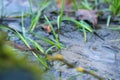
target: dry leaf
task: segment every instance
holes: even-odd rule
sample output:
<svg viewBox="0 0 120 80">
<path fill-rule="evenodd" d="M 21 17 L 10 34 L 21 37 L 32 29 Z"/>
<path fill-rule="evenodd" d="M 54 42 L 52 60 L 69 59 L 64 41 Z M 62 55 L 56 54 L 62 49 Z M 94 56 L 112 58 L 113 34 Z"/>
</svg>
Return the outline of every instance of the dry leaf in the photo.
<svg viewBox="0 0 120 80">
<path fill-rule="evenodd" d="M 75 15 L 78 20 L 86 20 L 92 24 L 92 26 L 95 26 L 97 23 L 97 11 L 93 10 L 90 11 L 90 10 L 79 9 L 76 13 Z"/>
<path fill-rule="evenodd" d="M 25 50 L 28 49 L 23 46 L 23 45 L 15 43 L 16 42 L 11 42 L 11 45 L 15 48 L 21 50 Z"/>
<path fill-rule="evenodd" d="M 20 44 L 14 43 L 16 42 L 11 42 L 11 46 L 13 46 L 13 47 L 22 51 L 34 51 L 37 50 L 32 48 L 30 49 Z"/>
<path fill-rule="evenodd" d="M 72 0 L 65 0 L 65 10 L 71 9 L 72 7 L 72 2 L 73 4 Z M 60 9 L 62 6 L 62 0 L 57 0 L 57 7 Z"/>
<path fill-rule="evenodd" d="M 50 33 L 52 32 L 50 31 L 52 31 L 50 26 L 48 24 L 44 25 L 43 29 L 47 32 Z"/>
</svg>

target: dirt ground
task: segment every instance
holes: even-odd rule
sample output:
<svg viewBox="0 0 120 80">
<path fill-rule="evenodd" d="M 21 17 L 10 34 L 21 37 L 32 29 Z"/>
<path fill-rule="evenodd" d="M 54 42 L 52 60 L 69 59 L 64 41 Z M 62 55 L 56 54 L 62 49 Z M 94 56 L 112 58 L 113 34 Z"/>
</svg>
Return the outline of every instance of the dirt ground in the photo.
<svg viewBox="0 0 120 80">
<path fill-rule="evenodd" d="M 88 70 L 92 70 L 98 75 L 102 77 L 106 78 L 106 80 L 110 79 L 111 80 L 120 80 L 120 41 L 115 41 L 115 40 L 120 38 L 120 31 L 116 31 L 110 30 L 106 27 L 106 24 L 99 24 L 101 28 L 95 31 L 105 40 L 100 39 L 99 37 L 92 33 L 87 32 L 87 41 L 85 44 L 83 33 L 76 29 L 75 25 L 72 25 L 65 22 L 63 22 L 61 28 L 60 41 L 67 47 L 64 49 L 59 51 L 54 53 L 54 54 L 58 53 L 63 55 L 65 60 L 66 60 L 70 63 L 74 63 L 77 67 L 83 67 Z M 56 61 L 52 64 L 54 64 L 53 69 L 48 72 L 49 73 L 51 73 L 55 75 L 55 79 L 54 80 L 59 80 L 59 75 L 61 70 L 61 74 L 62 80 L 67 80 L 69 77 L 80 74 L 81 75 L 71 80 L 96 80 L 95 78 L 87 74 L 82 74 L 75 71 L 75 69 L 68 68 L 66 65 L 60 65 L 62 64 L 58 61 Z M 44 31 L 40 28 L 36 28 L 36 32 L 43 35 L 49 37 L 53 36 L 49 34 Z M 13 37 L 9 39 L 19 44 L 23 44 L 20 39 Z M 9 22 L 8 25 L 16 26 L 16 23 L 19 27 L 20 26 L 19 21 L 19 20 L 15 22 Z M 35 62 L 36 60 L 34 56 L 29 54 L 26 55 L 29 57 L 30 57 L 31 61 Z M 29 25 L 29 19 L 25 19 L 25 25 Z M 9 36 L 13 36 L 13 32 L 12 34 L 10 31 Z M 110 25 L 113 26 L 120 26 L 118 25 Z M 19 29 L 21 28 L 17 27 L 18 30 L 21 30 Z M 53 18 L 57 16 L 53 16 L 52 18 L 55 19 Z M 49 78 L 48 80 L 53 80 L 51 79 Z M 7 0 L 6 3 L 4 4 L 7 4 Z M 50 16 L 52 15 L 47 14 Z M 11 9 L 7 10 L 10 11 L 10 10 Z M 10 15 L 12 13 L 11 11 Z M 14 2 L 13 4 L 15 4 Z M 23 4 L 22 6 L 24 6 Z M 18 10 L 17 8 L 16 10 Z"/>
<path fill-rule="evenodd" d="M 65 35 L 61 35 L 61 41 L 67 45 L 67 48 L 57 53 L 61 53 L 68 62 L 72 63 L 76 63 L 77 66 L 81 66 L 89 70 L 91 70 L 95 71 L 95 73 L 103 77 L 115 80 L 119 80 L 120 78 L 120 70 L 119 72 L 120 65 L 119 60 L 120 62 L 120 57 L 119 59 L 120 53 L 120 46 L 119 41 L 113 41 L 111 40 L 115 40 L 119 37 L 120 37 L 119 33 L 120 33 L 119 31 L 113 31 L 106 29 L 106 26 L 104 25 L 100 25 L 104 27 L 96 32 L 101 36 L 103 36 L 105 40 L 102 40 L 93 34 L 89 33 L 87 35 L 87 41 L 88 42 L 84 43 L 83 38 L 83 33 L 81 33 L 78 31 L 70 31 L 66 33 L 62 33 Z M 74 74 L 74 70 L 65 68 L 65 66 L 61 67 L 62 66 L 57 66 L 56 68 L 56 64 L 59 64 L 57 63 L 54 64 L 55 68 L 60 69 L 69 74 Z M 87 75 L 82 75 L 84 76 L 81 76 L 74 80 L 94 80 L 94 79 Z"/>
</svg>

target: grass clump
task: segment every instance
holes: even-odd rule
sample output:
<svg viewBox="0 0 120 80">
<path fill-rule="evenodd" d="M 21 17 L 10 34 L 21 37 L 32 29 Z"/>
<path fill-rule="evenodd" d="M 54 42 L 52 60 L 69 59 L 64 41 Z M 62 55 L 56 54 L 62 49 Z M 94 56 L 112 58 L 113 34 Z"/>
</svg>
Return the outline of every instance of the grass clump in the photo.
<svg viewBox="0 0 120 80">
<path fill-rule="evenodd" d="M 92 7 L 91 4 L 87 1 L 89 0 L 85 0 L 81 2 L 81 8 L 89 10 L 92 10 L 93 9 L 93 5 Z"/>
<path fill-rule="evenodd" d="M 110 6 L 110 10 L 113 16 L 120 16 L 120 0 L 113 0 Z"/>
<path fill-rule="evenodd" d="M 85 22 L 83 21 L 78 21 L 73 18 L 68 17 L 64 17 L 63 20 L 64 21 L 65 20 L 70 21 L 76 24 L 76 27 L 81 31 L 83 31 L 84 35 L 84 40 L 86 43 L 87 38 L 86 40 L 87 36 L 86 38 L 86 32 L 89 31 L 89 32 L 93 32 L 93 30 L 91 26 Z M 87 31 L 86 31 L 86 30 L 87 30 Z"/>
<path fill-rule="evenodd" d="M 58 34 L 56 33 L 51 23 L 47 17 L 45 16 L 44 16 L 52 31 L 54 39 L 52 40 L 45 37 L 39 34 L 33 33 L 33 34 L 37 36 L 41 39 L 47 43 L 50 43 L 48 44 L 52 45 L 48 50 L 50 50 L 55 47 L 58 47 L 56 48 L 61 49 L 65 47 L 60 43 Z M 47 52 L 48 52 L 49 51 L 47 51 Z"/>
<path fill-rule="evenodd" d="M 33 31 L 37 25 L 38 22 L 41 15 L 41 12 L 47 7 L 49 6 L 47 5 L 51 4 L 47 1 L 44 1 L 42 5 L 41 5 L 39 10 L 38 11 L 36 17 L 34 14 L 31 8 L 31 12 L 32 16 L 31 23 L 29 31 L 32 32 L 33 32 Z"/>
</svg>

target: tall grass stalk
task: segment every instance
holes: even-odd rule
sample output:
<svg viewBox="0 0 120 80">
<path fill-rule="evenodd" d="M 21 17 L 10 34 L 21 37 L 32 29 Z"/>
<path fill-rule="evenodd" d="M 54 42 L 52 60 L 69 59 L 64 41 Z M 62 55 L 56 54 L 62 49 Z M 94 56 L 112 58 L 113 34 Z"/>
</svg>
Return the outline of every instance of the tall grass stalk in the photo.
<svg viewBox="0 0 120 80">
<path fill-rule="evenodd" d="M 77 12 L 78 8 L 77 1 L 75 0 L 73 0 L 74 8 Z"/>
<path fill-rule="evenodd" d="M 40 45 L 35 41 L 29 38 L 27 38 L 34 46 L 36 50 L 37 48 L 40 52 L 40 53 L 44 54 L 45 53 L 43 47 Z"/>
<path fill-rule="evenodd" d="M 25 35 L 26 33 L 25 32 L 24 21 L 24 12 L 22 11 L 21 17 L 22 29 L 23 36 L 27 36 Z"/>
<path fill-rule="evenodd" d="M 90 25 L 89 26 L 86 22 L 86 25 L 84 21 L 78 21 L 73 18 L 68 17 L 64 17 L 63 20 L 64 21 L 65 20 L 74 22 L 77 26 L 79 28 L 84 28 L 90 32 L 93 32 L 93 30 Z"/>
<path fill-rule="evenodd" d="M 48 17 L 44 15 L 45 18 L 50 27 L 51 28 L 56 41 L 59 41 L 58 36 L 55 31 L 51 23 L 49 22 L 51 21 L 47 18 Z"/>
<path fill-rule="evenodd" d="M 79 6 L 85 9 L 92 10 L 92 6 L 90 6 L 90 2 L 89 4 L 88 0 L 85 0 L 81 2 L 81 6 Z"/>
<path fill-rule="evenodd" d="M 93 31 L 90 25 L 89 26 L 86 22 L 82 21 L 78 21 L 73 18 L 68 17 L 64 17 L 63 20 L 64 21 L 65 20 L 74 22 L 77 26 L 78 29 L 82 29 L 84 36 L 84 41 L 85 43 L 87 39 L 86 34 L 86 30 L 90 31 L 88 32 L 93 32 Z"/>
<path fill-rule="evenodd" d="M 45 3 L 44 1 L 42 5 L 41 5 L 39 10 L 38 11 L 36 16 L 32 16 L 31 24 L 30 27 L 29 31 L 32 32 L 33 32 L 33 31 L 35 28 L 38 22 L 42 12 L 46 7 L 49 7 L 47 6 L 51 3 L 45 1 Z"/>
<path fill-rule="evenodd" d="M 113 16 L 120 16 L 120 0 L 113 0 L 111 5 L 110 6 L 110 10 Z"/>
<path fill-rule="evenodd" d="M 111 16 L 108 16 L 107 22 L 106 26 L 109 27 L 111 18 Z"/>
<path fill-rule="evenodd" d="M 34 17 L 34 13 L 32 9 L 32 1 L 30 0 L 28 0 L 30 6 L 30 10 L 32 17 Z"/>
<path fill-rule="evenodd" d="M 60 28 L 62 20 L 64 9 L 65 4 L 65 0 L 62 0 L 62 7 L 60 13 L 60 15 L 58 19 L 59 19 L 58 22 L 59 20 L 58 24 L 58 28 Z"/>
<path fill-rule="evenodd" d="M 65 48 L 64 47 L 61 43 L 56 40 L 52 40 L 42 36 L 42 35 L 32 32 L 33 35 L 38 36 L 38 38 L 39 38 L 45 42 L 49 44 L 58 48 L 59 49 Z M 51 49 L 52 49 L 52 48 L 51 47 Z"/>
</svg>

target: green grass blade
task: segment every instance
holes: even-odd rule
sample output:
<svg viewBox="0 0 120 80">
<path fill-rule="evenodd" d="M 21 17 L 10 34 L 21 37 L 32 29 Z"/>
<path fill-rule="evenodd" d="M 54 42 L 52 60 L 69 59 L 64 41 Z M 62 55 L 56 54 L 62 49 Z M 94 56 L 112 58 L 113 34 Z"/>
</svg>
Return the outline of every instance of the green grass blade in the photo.
<svg viewBox="0 0 120 80">
<path fill-rule="evenodd" d="M 45 54 L 49 54 L 47 53 L 52 50 L 52 49 L 56 47 L 57 46 L 52 46 L 48 48 L 45 52 Z"/>
<path fill-rule="evenodd" d="M 65 0 L 62 0 L 62 6 L 59 19 L 59 28 L 61 25 L 62 19 L 64 10 L 65 2 Z"/>
<path fill-rule="evenodd" d="M 78 27 L 78 28 L 82 28 L 82 27 L 89 31 L 89 32 L 93 32 L 92 28 L 87 24 L 84 24 L 86 23 L 82 21 L 78 21 L 73 18 L 65 17 L 64 16 L 63 21 L 66 20 L 74 22 Z"/>
<path fill-rule="evenodd" d="M 46 16 L 44 16 L 49 25 L 52 30 L 53 34 L 55 38 L 55 40 L 59 41 L 58 40 L 58 36 L 55 31 L 52 25 L 49 20 Z"/>
<path fill-rule="evenodd" d="M 47 7 L 49 6 L 47 5 L 51 4 L 49 2 L 45 2 L 45 4 L 44 2 L 40 9 L 37 13 L 37 16 L 36 17 L 32 17 L 31 25 L 30 26 L 30 30 L 28 31 L 32 32 L 33 32 L 33 31 L 35 28 L 38 22 L 41 15 L 41 12 Z"/>
<path fill-rule="evenodd" d="M 45 1 L 44 1 L 40 7 L 41 12 L 42 11 L 50 5 L 50 1 L 49 3 L 47 0 Z"/>
<path fill-rule="evenodd" d="M 30 0 L 28 0 L 30 6 L 30 10 L 32 17 L 34 17 L 34 13 L 32 9 L 32 1 Z"/>
<path fill-rule="evenodd" d="M 116 30 L 120 30 L 120 28 L 118 27 L 114 28 L 116 27 L 110 27 L 107 29 Z"/>
<path fill-rule="evenodd" d="M 58 16 L 57 19 L 57 26 L 59 30 L 60 28 L 60 16 Z"/>
<path fill-rule="evenodd" d="M 47 62 L 45 61 L 47 61 L 45 57 L 43 57 L 39 56 L 38 58 L 41 63 L 47 68 L 49 68 Z"/>
<path fill-rule="evenodd" d="M 80 21 L 82 27 L 89 31 L 89 32 L 93 32 L 92 27 L 84 21 Z"/>
<path fill-rule="evenodd" d="M 77 1 L 75 0 L 73 0 L 74 7 L 76 11 L 78 10 Z"/>
<path fill-rule="evenodd" d="M 3 29 L 4 29 L 8 30 L 13 31 L 11 28 L 5 25 L 1 25 L 0 23 L 0 28 Z"/>
<path fill-rule="evenodd" d="M 18 36 L 25 44 L 29 49 L 30 46 L 25 37 L 21 35 L 18 31 L 15 31 L 17 36 Z"/>
<path fill-rule="evenodd" d="M 109 27 L 111 18 L 111 16 L 108 16 L 107 22 L 106 26 Z"/>
<path fill-rule="evenodd" d="M 24 21 L 24 12 L 22 11 L 21 17 L 22 29 L 23 36 L 25 36 L 25 32 Z"/>
<path fill-rule="evenodd" d="M 51 40 L 46 38 L 39 34 L 37 34 L 33 32 L 32 33 L 32 34 L 37 36 L 44 41 L 52 45 L 57 45 Z"/>
<path fill-rule="evenodd" d="M 35 48 L 37 49 L 42 53 L 44 53 L 44 51 L 43 47 L 38 44 L 38 43 L 33 40 L 29 38 L 26 38 L 31 41 Z"/>
<path fill-rule="evenodd" d="M 58 47 L 59 49 L 63 48 L 63 46 L 60 42 L 56 42 L 56 40 L 53 41 L 53 40 L 47 38 L 42 36 L 42 35 L 34 33 L 33 31 L 32 34 L 37 36 L 45 42 L 51 45 Z"/>
<path fill-rule="evenodd" d="M 39 18 L 41 14 L 41 11 L 39 10 L 36 17 L 32 19 L 30 27 L 30 32 L 34 32 L 33 31 L 35 28 L 38 22 Z"/>
<path fill-rule="evenodd" d="M 88 0 L 83 0 L 85 1 L 81 2 L 82 8 L 89 10 L 92 10 L 92 8 L 88 2 Z"/>
</svg>

